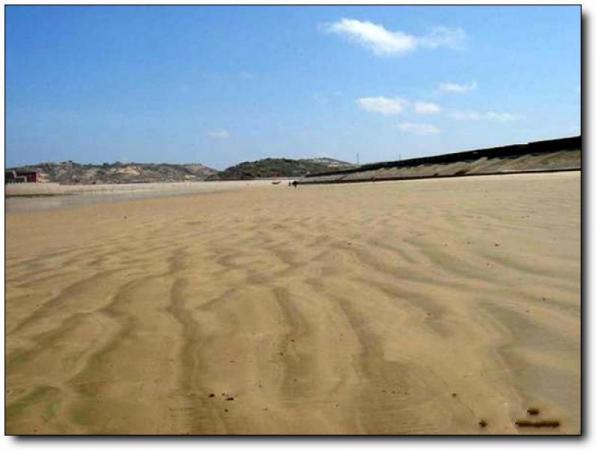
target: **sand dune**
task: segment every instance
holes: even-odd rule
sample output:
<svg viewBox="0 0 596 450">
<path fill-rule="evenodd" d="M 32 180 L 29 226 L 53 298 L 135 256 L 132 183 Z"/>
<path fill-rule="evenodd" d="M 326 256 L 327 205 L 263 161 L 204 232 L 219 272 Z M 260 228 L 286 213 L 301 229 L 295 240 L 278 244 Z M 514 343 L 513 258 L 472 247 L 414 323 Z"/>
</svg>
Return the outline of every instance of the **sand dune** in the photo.
<svg viewBox="0 0 596 450">
<path fill-rule="evenodd" d="M 7 214 L 6 304 L 7 390 L 6 432 L 10 434 L 312 434 L 579 433 L 580 422 L 580 172 L 553 174 L 496 176 L 362 184 L 270 188 L 82 206 L 43 212 L 16 212 Z M 540 428 L 516 426 L 516 420 L 557 420 L 560 426 Z M 538 408 L 537 415 L 528 415 L 527 408 Z"/>
</svg>

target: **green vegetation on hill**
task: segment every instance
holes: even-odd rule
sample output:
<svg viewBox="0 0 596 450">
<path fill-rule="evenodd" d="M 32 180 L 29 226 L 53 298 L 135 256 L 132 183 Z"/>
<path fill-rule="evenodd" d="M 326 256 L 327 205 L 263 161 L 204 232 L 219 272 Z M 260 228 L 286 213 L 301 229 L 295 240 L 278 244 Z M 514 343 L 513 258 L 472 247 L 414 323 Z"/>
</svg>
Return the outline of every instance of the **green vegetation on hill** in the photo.
<svg viewBox="0 0 596 450">
<path fill-rule="evenodd" d="M 285 158 L 268 158 L 251 162 L 244 162 L 228 168 L 209 179 L 231 180 L 282 177 L 300 177 L 308 174 L 312 174 L 355 167 L 354 165 L 344 162 L 328 158 L 304 159 L 297 160 Z"/>
</svg>

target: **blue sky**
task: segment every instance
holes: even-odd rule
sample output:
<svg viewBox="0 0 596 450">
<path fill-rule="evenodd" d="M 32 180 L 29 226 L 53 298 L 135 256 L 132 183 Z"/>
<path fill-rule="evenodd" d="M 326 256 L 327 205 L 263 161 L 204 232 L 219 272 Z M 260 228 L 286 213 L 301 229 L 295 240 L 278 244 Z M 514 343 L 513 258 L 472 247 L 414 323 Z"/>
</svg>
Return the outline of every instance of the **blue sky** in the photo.
<svg viewBox="0 0 596 450">
<path fill-rule="evenodd" d="M 8 6 L 6 12 L 6 165 L 71 160 L 84 163 L 124 161 L 185 163 L 198 162 L 220 169 L 243 161 L 271 157 L 304 157 L 327 156 L 354 162 L 358 152 L 361 163 L 410 157 L 575 135 L 580 133 L 580 8 L 572 6 L 498 7 L 402 7 L 40 7 Z"/>
</svg>

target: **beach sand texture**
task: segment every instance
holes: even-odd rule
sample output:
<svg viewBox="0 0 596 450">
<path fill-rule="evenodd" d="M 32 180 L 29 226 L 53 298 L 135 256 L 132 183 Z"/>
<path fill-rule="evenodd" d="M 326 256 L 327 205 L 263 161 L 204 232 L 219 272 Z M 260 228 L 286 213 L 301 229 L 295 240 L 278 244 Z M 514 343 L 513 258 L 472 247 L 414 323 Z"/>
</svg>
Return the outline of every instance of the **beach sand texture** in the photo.
<svg viewBox="0 0 596 450">
<path fill-rule="evenodd" d="M 8 214 L 6 218 L 6 433 L 17 434 L 398 434 L 579 433 L 580 417 L 580 172 L 552 174 L 496 176 L 290 188 L 282 185 L 261 189 L 90 205 L 61 210 Z M 556 420 L 560 426 L 538 428 L 515 425 L 516 420 Z"/>
</svg>

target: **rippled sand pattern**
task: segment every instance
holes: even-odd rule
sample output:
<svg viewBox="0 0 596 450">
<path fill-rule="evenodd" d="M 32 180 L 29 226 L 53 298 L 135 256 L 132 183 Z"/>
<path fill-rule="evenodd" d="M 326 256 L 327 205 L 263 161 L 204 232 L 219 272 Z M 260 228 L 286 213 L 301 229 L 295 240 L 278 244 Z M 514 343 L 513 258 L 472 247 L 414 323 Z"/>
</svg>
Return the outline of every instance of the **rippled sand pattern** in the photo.
<svg viewBox="0 0 596 450">
<path fill-rule="evenodd" d="M 290 188 L 282 186 L 256 190 L 84 206 L 65 210 L 8 214 L 6 274 L 7 391 L 6 430 L 8 434 L 293 434 L 578 433 L 580 429 L 580 173 L 563 173 Z M 516 419 L 559 420 L 559 427 L 539 428 L 515 426 Z M 528 416 L 527 408 L 538 409 L 537 416 Z"/>
</svg>

